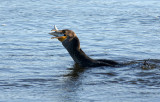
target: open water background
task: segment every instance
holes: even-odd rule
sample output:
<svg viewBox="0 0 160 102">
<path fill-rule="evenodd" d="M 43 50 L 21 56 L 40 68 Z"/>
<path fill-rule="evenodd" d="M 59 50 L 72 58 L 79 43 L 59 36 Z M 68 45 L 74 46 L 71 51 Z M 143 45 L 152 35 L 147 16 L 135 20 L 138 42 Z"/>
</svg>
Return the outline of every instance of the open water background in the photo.
<svg viewBox="0 0 160 102">
<path fill-rule="evenodd" d="M 82 1 L 76 0 L 0 0 L 0 102 L 159 102 L 160 98 L 160 20 L 160 0 L 80 0 Z M 81 47 L 88 56 L 99 59 L 110 59 L 129 64 L 125 66 L 118 68 L 104 67 L 100 67 L 83 70 L 78 70 L 74 68 L 74 63 L 69 55 L 60 42 L 55 39 L 50 39 L 51 35 L 48 34 L 55 24 L 60 29 L 69 29 L 74 30 L 81 42 Z"/>
</svg>

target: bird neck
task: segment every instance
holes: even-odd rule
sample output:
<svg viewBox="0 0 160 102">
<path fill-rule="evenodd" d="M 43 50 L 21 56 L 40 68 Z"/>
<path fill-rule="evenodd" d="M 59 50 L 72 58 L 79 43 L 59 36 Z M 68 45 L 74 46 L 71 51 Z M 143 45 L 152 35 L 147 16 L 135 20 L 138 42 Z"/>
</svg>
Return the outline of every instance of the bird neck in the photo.
<svg viewBox="0 0 160 102">
<path fill-rule="evenodd" d="M 62 43 L 65 48 L 66 48 L 73 60 L 81 66 L 82 66 L 91 64 L 95 61 L 89 57 L 81 50 L 80 45 L 79 39 L 76 37 L 72 38 L 68 38 L 63 42 Z"/>
</svg>

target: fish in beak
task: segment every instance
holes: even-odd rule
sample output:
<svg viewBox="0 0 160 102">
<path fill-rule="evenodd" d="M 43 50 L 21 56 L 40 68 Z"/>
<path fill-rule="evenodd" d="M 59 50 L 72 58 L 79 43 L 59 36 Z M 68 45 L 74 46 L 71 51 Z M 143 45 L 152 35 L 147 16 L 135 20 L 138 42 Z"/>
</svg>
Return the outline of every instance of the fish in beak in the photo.
<svg viewBox="0 0 160 102">
<path fill-rule="evenodd" d="M 54 26 L 54 30 L 53 28 L 49 34 L 55 36 L 55 37 L 50 38 L 52 39 L 57 38 L 57 39 L 62 42 L 68 37 L 64 34 L 63 34 L 62 30 L 58 30 L 55 24 Z"/>
</svg>

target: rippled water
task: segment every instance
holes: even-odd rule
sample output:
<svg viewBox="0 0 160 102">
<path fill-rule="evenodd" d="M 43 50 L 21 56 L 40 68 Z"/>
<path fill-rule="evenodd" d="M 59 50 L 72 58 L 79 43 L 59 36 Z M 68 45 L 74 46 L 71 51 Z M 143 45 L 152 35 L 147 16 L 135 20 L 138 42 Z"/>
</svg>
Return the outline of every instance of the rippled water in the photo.
<svg viewBox="0 0 160 102">
<path fill-rule="evenodd" d="M 82 1 L 74 0 L 25 0 L 21 1 L 17 0 L 0 0 L 0 78 L 0 102 L 121 102 L 159 102 L 160 96 L 160 15 L 160 4 L 159 0 L 98 0 L 80 0 Z M 54 23 L 60 29 L 65 29 L 67 28 L 75 31 L 81 42 L 81 47 L 91 58 L 110 59 L 127 64 L 125 66 L 117 68 L 105 67 L 100 67 L 83 70 L 77 68 L 69 55 L 60 42 L 54 39 L 50 39 L 51 36 L 48 34 L 53 27 Z"/>
</svg>

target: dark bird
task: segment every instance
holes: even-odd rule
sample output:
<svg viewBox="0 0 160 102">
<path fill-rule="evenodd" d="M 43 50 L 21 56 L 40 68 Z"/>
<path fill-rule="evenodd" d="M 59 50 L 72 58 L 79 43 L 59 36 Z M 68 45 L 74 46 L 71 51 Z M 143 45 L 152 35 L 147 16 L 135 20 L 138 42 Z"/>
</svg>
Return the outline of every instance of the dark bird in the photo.
<svg viewBox="0 0 160 102">
<path fill-rule="evenodd" d="M 56 38 L 60 41 L 61 41 L 63 45 L 69 53 L 72 58 L 76 63 L 77 64 L 82 67 L 93 67 L 106 66 L 110 66 L 115 67 L 113 66 L 121 65 L 119 63 L 112 60 L 100 59 L 93 59 L 88 56 L 84 53 L 80 47 L 80 42 L 78 38 L 75 33 L 71 30 L 66 29 L 62 30 L 58 30 L 56 27 L 55 25 L 53 30 L 50 30 L 55 32 L 48 33 L 57 37 L 51 37 L 53 38 L 51 39 Z"/>
</svg>

